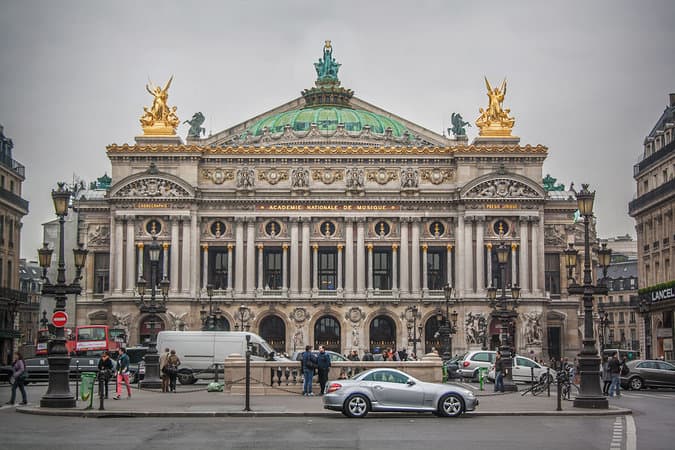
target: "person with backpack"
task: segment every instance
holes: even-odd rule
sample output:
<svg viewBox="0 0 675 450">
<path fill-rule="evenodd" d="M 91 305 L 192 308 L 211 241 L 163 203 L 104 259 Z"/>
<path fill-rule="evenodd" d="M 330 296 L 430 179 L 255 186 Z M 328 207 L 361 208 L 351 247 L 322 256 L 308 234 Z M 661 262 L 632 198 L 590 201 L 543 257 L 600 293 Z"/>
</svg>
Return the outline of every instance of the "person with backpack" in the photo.
<svg viewBox="0 0 675 450">
<path fill-rule="evenodd" d="M 177 378 L 178 368 L 180 366 L 181 362 L 174 349 L 172 349 L 169 356 L 167 360 L 166 371 L 169 377 L 169 391 L 176 393 L 176 382 Z"/>
<path fill-rule="evenodd" d="M 130 399 L 131 397 L 131 390 L 129 378 L 129 368 L 130 360 L 125 348 L 121 347 L 119 350 L 119 355 L 117 363 L 117 374 L 116 395 L 112 398 L 115 400 L 119 400 L 121 396 L 122 390 L 122 383 L 124 383 L 126 387 L 128 395 L 127 398 Z"/>
<path fill-rule="evenodd" d="M 319 346 L 319 353 L 317 359 L 317 366 L 318 378 L 320 386 L 320 391 L 319 395 L 323 395 L 325 392 L 326 384 L 328 380 L 328 376 L 331 365 L 330 355 L 326 353 L 324 346 Z"/>
<path fill-rule="evenodd" d="M 618 358 L 618 353 L 615 353 L 608 363 L 608 369 L 610 374 L 611 382 L 609 389 L 609 397 L 613 397 L 615 394 L 618 398 L 621 396 L 620 391 L 620 377 L 622 368 L 622 364 Z"/>
<path fill-rule="evenodd" d="M 24 385 L 28 375 L 23 357 L 21 353 L 15 351 L 12 366 L 12 376 L 10 381 L 12 382 L 11 393 L 11 400 L 6 404 L 14 405 L 16 398 L 16 390 L 19 389 L 22 395 L 22 401 L 20 405 L 27 405 L 27 397 Z"/>
<path fill-rule="evenodd" d="M 303 375 L 303 396 L 313 396 L 312 389 L 312 381 L 314 374 L 314 372 L 317 367 L 317 361 L 316 357 L 312 354 L 310 345 L 307 345 L 302 355 L 301 363 Z"/>
<path fill-rule="evenodd" d="M 168 374 L 166 372 L 166 368 L 170 354 L 170 349 L 165 347 L 164 351 L 160 357 L 159 361 L 161 384 L 161 389 L 163 393 L 169 392 L 169 382 L 170 382 Z"/>
<path fill-rule="evenodd" d="M 504 393 L 504 362 L 501 355 L 501 351 L 497 351 L 494 365 L 495 371 L 495 381 L 494 392 L 499 392 Z"/>
<path fill-rule="evenodd" d="M 114 364 L 107 351 L 104 351 L 99 359 L 97 367 L 98 366 L 99 388 L 103 387 L 104 393 L 104 398 L 108 400 L 109 390 L 109 381 L 113 374 L 114 370 Z"/>
</svg>

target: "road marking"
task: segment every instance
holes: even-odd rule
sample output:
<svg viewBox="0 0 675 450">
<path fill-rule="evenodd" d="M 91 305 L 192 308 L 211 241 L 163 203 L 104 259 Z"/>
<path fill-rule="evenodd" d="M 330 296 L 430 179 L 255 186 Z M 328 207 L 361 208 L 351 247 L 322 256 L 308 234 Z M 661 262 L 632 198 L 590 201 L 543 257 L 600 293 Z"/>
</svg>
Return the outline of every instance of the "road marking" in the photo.
<svg viewBox="0 0 675 450">
<path fill-rule="evenodd" d="M 614 423 L 613 427 L 612 438 L 610 444 L 610 450 L 616 449 L 617 448 L 621 448 L 621 444 L 623 439 L 623 419 L 621 416 L 617 416 Z"/>
<path fill-rule="evenodd" d="M 671 400 L 675 397 L 671 395 L 666 395 L 662 394 L 660 395 L 641 393 L 633 393 L 631 394 L 621 394 L 624 396 L 631 398 L 643 398 L 664 399 Z"/>
<path fill-rule="evenodd" d="M 636 450 L 636 427 L 634 418 L 630 415 L 625 416 L 626 428 L 626 450 Z"/>
</svg>

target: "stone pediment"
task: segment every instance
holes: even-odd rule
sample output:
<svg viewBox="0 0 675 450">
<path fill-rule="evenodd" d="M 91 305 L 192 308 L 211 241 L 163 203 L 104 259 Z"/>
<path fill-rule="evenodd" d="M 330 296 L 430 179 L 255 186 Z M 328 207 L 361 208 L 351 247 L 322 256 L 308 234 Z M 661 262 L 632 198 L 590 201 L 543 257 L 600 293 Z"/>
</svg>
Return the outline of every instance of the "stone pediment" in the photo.
<svg viewBox="0 0 675 450">
<path fill-rule="evenodd" d="M 109 197 L 113 199 L 164 199 L 162 200 L 194 198 L 194 189 L 178 177 L 154 170 L 136 174 L 122 180 L 112 188 Z"/>
<path fill-rule="evenodd" d="M 483 200 L 514 200 L 531 199 L 542 200 L 546 197 L 542 188 L 527 178 L 511 174 L 499 175 L 491 174 L 467 184 L 460 195 L 462 199 Z"/>
</svg>

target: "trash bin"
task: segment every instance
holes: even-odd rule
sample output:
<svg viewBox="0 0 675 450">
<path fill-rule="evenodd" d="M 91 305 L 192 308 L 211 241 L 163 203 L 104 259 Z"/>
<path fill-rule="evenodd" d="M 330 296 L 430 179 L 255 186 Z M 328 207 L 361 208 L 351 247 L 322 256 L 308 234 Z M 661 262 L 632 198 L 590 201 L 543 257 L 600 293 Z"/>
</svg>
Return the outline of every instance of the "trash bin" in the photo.
<svg viewBox="0 0 675 450">
<path fill-rule="evenodd" d="M 484 388 L 484 382 L 487 376 L 488 370 L 488 369 L 484 367 L 480 367 L 482 368 L 479 368 L 479 378 L 480 390 L 482 391 Z"/>
<path fill-rule="evenodd" d="M 89 401 L 89 406 L 91 407 L 93 399 L 94 386 L 97 376 L 97 372 L 85 372 L 81 374 L 80 396 L 83 401 Z"/>
</svg>

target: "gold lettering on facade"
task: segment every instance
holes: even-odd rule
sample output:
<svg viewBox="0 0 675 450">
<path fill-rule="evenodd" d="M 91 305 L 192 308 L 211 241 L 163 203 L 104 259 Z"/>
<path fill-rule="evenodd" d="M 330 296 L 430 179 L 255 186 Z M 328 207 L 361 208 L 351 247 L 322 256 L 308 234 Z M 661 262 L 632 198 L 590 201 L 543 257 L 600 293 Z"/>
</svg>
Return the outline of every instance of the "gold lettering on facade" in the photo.
<svg viewBox="0 0 675 450">
<path fill-rule="evenodd" d="M 348 211 L 352 210 L 361 211 L 392 211 L 399 210 L 399 205 L 347 205 L 329 204 L 325 205 L 309 204 L 269 204 L 267 205 L 256 205 L 256 210 L 285 211 Z"/>
<path fill-rule="evenodd" d="M 506 203 L 502 204 L 487 204 L 485 205 L 485 209 L 519 209 L 519 205 L 517 204 L 509 203 Z"/>
</svg>

